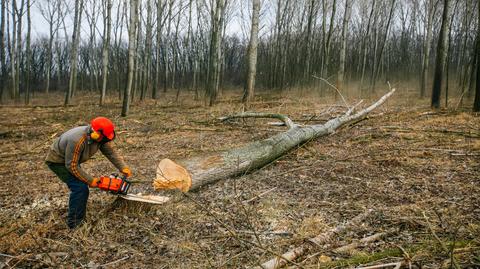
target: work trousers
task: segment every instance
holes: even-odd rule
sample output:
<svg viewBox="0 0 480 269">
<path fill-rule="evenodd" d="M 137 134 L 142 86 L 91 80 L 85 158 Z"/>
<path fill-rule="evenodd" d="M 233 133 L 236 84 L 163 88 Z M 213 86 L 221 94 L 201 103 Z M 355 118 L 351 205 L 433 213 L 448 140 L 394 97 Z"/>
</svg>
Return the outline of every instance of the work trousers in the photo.
<svg viewBox="0 0 480 269">
<path fill-rule="evenodd" d="M 67 169 L 64 164 L 59 164 L 51 163 L 47 162 L 48 167 L 65 183 L 66 183 L 70 191 L 69 203 L 67 220 L 67 224 L 70 229 L 73 229 L 82 224 L 85 218 L 86 212 L 87 201 L 89 196 L 89 188 L 87 184 L 82 181 L 78 179 L 72 174 Z"/>
</svg>

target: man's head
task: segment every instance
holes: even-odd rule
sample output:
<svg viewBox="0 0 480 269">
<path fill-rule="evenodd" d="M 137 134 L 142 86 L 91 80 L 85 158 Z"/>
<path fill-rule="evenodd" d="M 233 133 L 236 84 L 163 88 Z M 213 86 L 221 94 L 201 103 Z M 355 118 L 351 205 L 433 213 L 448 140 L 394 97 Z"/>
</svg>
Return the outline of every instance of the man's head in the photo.
<svg viewBox="0 0 480 269">
<path fill-rule="evenodd" d="M 107 118 L 103 117 L 97 117 L 93 119 L 92 120 L 90 124 L 91 126 L 91 131 L 90 136 L 94 141 L 101 142 L 105 142 L 112 141 L 115 137 L 115 127 L 113 123 Z"/>
</svg>

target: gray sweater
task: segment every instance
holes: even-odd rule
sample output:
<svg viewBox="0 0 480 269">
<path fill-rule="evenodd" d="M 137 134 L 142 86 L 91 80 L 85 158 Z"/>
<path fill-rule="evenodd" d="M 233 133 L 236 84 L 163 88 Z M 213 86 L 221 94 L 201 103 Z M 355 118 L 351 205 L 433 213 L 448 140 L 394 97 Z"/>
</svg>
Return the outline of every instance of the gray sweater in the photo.
<svg viewBox="0 0 480 269">
<path fill-rule="evenodd" d="M 97 142 L 91 139 L 89 135 L 90 126 L 79 126 L 81 127 L 76 127 L 64 133 L 59 137 L 55 139 L 46 157 L 46 162 L 64 164 L 71 174 L 73 174 L 76 178 L 89 184 L 92 182 L 93 178 L 81 168 L 79 164 L 83 163 L 90 159 L 99 149 L 119 171 L 127 166 L 122 158 L 116 151 L 112 142 L 102 143 Z"/>
</svg>

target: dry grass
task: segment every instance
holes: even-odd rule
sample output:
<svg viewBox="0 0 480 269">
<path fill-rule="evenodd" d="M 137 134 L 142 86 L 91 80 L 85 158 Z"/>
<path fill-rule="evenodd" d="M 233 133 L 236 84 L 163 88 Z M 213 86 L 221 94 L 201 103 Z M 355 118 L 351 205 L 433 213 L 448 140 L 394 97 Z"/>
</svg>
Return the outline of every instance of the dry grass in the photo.
<svg viewBox="0 0 480 269">
<path fill-rule="evenodd" d="M 244 268 L 272 258 L 271 254 L 254 245 L 280 253 L 303 243 L 306 239 L 342 223 L 370 207 L 375 212 L 360 226 L 341 234 L 326 246 L 313 247 L 310 254 L 319 253 L 301 264 L 306 267 L 347 267 L 368 262 L 397 260 L 404 255 L 397 246 L 404 248 L 413 262 L 426 268 L 436 268 L 448 265 L 450 257 L 432 235 L 422 212 L 442 242 L 454 250 L 456 260 L 464 266 L 480 263 L 480 181 L 480 158 L 479 117 L 463 109 L 431 112 L 428 108 L 428 100 L 416 101 L 409 91 L 400 91 L 395 97 L 365 120 L 344 128 L 333 135 L 312 141 L 262 169 L 238 178 L 222 181 L 185 196 L 175 192 L 171 203 L 160 206 L 121 202 L 109 213 L 99 213 L 114 202 L 115 197 L 93 189 L 89 200 L 87 224 L 73 233 L 68 230 L 64 222 L 69 189 L 42 164 L 45 154 L 53 138 L 66 129 L 81 124 L 96 115 L 113 117 L 119 129 L 116 145 L 132 167 L 136 179 L 152 181 L 158 160 L 163 158 L 180 159 L 229 148 L 267 137 L 284 129 L 266 125 L 267 120 L 249 120 L 228 125 L 215 121 L 217 117 L 241 110 L 237 96 L 226 94 L 217 107 L 210 108 L 189 100 L 176 104 L 172 95 L 156 103 L 150 101 L 134 104 L 130 117 L 118 118 L 120 102 L 110 100 L 111 105 L 101 108 L 93 104 L 97 98 L 82 97 L 79 104 L 69 107 L 50 107 L 55 99 L 38 98 L 32 107 L 2 106 L 0 111 L 4 116 L 0 120 L 0 253 L 14 257 L 0 257 L 0 265 L 23 267 L 97 266 L 115 262 L 111 267 L 208 268 Z M 261 95 L 253 105 L 253 110 L 288 114 L 296 122 L 306 124 L 320 123 L 342 111 L 342 107 L 329 108 L 334 101 L 332 95 L 321 99 L 317 93 L 305 91 L 301 99 L 290 93 Z M 392 229 L 399 231 L 382 241 L 360 248 L 361 254 L 353 257 L 334 255 L 330 250 L 371 234 Z M 99 153 L 94 159 L 83 166 L 94 175 L 113 173 L 113 167 Z M 277 189 L 245 205 L 241 203 L 273 187 Z M 150 184 L 135 185 L 133 191 L 151 191 Z M 332 262 L 322 263 L 326 256 L 333 258 Z"/>
</svg>

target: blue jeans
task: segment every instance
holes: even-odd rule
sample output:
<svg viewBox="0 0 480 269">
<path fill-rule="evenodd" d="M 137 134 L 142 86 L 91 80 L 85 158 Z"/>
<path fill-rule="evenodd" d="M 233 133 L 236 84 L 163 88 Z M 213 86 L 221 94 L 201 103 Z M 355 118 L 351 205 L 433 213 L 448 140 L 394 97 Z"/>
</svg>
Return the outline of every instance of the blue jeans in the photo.
<svg viewBox="0 0 480 269">
<path fill-rule="evenodd" d="M 69 205 L 67 221 L 67 224 L 70 229 L 73 229 L 79 225 L 83 222 L 86 214 L 86 210 L 87 202 L 89 195 L 89 188 L 87 184 L 81 181 L 71 174 L 63 164 L 59 164 L 47 163 L 48 167 L 63 181 L 65 182 L 70 190 Z"/>
</svg>

